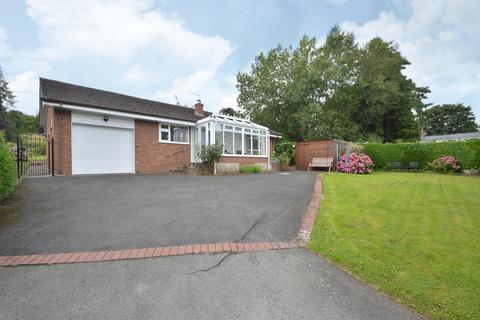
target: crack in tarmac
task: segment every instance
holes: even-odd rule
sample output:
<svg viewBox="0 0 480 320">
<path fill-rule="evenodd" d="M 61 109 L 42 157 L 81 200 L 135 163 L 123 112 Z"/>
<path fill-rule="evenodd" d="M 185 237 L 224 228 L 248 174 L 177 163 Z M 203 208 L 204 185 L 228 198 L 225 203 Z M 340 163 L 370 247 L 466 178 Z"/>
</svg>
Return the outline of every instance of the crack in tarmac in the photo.
<svg viewBox="0 0 480 320">
<path fill-rule="evenodd" d="M 210 266 L 204 269 L 201 269 L 190 272 L 187 274 L 193 274 L 201 272 L 207 272 L 215 268 L 220 267 L 225 260 L 234 253 L 232 252 L 230 252 L 228 253 L 220 259 L 217 263 Z"/>
</svg>

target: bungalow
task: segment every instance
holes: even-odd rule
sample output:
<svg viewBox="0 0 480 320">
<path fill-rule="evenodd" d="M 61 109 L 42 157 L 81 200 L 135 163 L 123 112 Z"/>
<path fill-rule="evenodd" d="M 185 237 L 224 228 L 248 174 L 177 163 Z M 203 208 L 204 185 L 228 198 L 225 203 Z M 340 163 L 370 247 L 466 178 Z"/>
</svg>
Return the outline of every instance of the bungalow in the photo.
<svg viewBox="0 0 480 320">
<path fill-rule="evenodd" d="M 54 174 L 64 175 L 120 173 L 162 173 L 200 161 L 198 154 L 202 146 L 217 143 L 223 144 L 223 152 L 220 163 L 241 165 L 258 164 L 269 170 L 274 141 L 279 136 L 270 133 L 269 129 L 245 119 L 241 119 L 205 111 L 200 100 L 191 108 L 154 101 L 62 82 L 40 78 L 40 123 L 46 136 L 52 143 L 54 152 L 51 161 Z"/>
</svg>

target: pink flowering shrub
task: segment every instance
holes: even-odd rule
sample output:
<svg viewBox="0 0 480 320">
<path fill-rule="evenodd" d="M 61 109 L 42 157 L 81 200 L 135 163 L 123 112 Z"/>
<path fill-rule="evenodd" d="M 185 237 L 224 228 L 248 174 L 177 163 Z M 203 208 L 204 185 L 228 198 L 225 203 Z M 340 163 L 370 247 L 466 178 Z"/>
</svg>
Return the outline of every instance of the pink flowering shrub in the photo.
<svg viewBox="0 0 480 320">
<path fill-rule="evenodd" d="M 350 153 L 348 157 L 344 154 L 340 159 L 337 165 L 338 171 L 346 173 L 366 174 L 371 173 L 373 168 L 374 164 L 370 157 L 366 154 L 362 154 Z"/>
<path fill-rule="evenodd" d="M 436 159 L 428 164 L 430 168 L 437 172 L 443 173 L 454 172 L 460 172 L 461 170 L 460 164 L 458 160 L 453 156 L 449 155 L 445 155 Z"/>
</svg>

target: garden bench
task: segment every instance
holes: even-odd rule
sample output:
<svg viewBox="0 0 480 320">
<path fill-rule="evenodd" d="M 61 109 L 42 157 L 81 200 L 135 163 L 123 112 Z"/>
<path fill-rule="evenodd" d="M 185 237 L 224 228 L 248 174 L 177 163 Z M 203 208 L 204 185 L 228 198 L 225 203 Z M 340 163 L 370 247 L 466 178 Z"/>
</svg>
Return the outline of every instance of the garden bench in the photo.
<svg viewBox="0 0 480 320">
<path fill-rule="evenodd" d="M 408 170 L 418 170 L 419 168 L 419 163 L 417 162 L 409 162 L 408 166 Z"/>
<path fill-rule="evenodd" d="M 330 172 L 331 169 L 333 164 L 333 158 L 312 158 L 312 160 L 309 164 L 308 169 L 309 172 L 311 169 L 312 168 L 328 168 L 328 172 Z"/>
<path fill-rule="evenodd" d="M 397 170 L 401 169 L 401 163 L 399 162 L 391 162 L 389 163 L 388 164 L 388 168 L 391 169 L 397 169 L 395 170 L 399 169 Z"/>
</svg>

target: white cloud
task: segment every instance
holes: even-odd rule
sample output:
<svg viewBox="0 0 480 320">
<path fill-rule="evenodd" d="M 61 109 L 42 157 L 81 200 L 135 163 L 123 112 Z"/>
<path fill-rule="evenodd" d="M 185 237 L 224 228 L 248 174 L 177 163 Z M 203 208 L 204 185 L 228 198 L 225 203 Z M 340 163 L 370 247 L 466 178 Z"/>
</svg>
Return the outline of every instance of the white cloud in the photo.
<svg viewBox="0 0 480 320">
<path fill-rule="evenodd" d="M 199 64 L 217 67 L 222 64 L 234 49 L 231 43 L 222 38 L 214 36 L 204 36 L 190 31 L 184 28 L 182 21 L 167 16 L 162 12 L 153 8 L 153 1 L 145 0 L 107 0 L 103 1 L 89 0 L 80 1 L 72 0 L 59 1 L 53 0 L 27 0 L 28 14 L 39 27 L 39 33 L 44 45 L 54 57 L 59 58 L 80 54 L 85 55 L 103 56 L 114 59 L 123 60 L 130 58 L 146 50 L 161 50 L 157 53 L 174 54 L 179 59 L 190 64 Z"/>
<path fill-rule="evenodd" d="M 0 27 L 0 57 L 4 57 L 8 55 L 10 51 L 10 49 L 7 42 L 8 36 L 6 31 L 4 28 Z"/>
<path fill-rule="evenodd" d="M 13 92 L 15 96 L 15 104 L 16 108 L 20 110 L 29 114 L 34 114 L 38 113 L 39 102 L 38 101 L 38 72 L 31 70 L 29 70 L 15 76 L 9 83 L 9 87 Z"/>
<path fill-rule="evenodd" d="M 341 24 L 342 28 L 354 32 L 358 40 L 363 43 L 378 35 L 386 40 L 398 43 L 400 51 L 412 64 L 406 68 L 405 74 L 413 79 L 418 85 L 429 86 L 432 91 L 429 99 L 434 103 L 449 103 L 464 102 L 471 105 L 477 113 L 477 119 L 480 119 L 480 102 L 477 97 L 480 90 L 480 57 L 478 53 L 480 49 L 480 2 L 476 0 L 443 0 L 434 2 L 426 0 L 411 0 L 411 16 L 407 19 L 402 19 L 391 12 L 381 12 L 377 18 L 362 24 L 350 21 L 346 21 Z"/>
<path fill-rule="evenodd" d="M 140 66 L 139 65 L 135 65 L 131 67 L 123 74 L 122 79 L 124 81 L 131 84 L 135 84 L 140 85 L 144 84 L 148 81 L 150 76 L 146 70 Z"/>
<path fill-rule="evenodd" d="M 86 0 L 82 1 L 72 0 L 59 1 L 53 0 L 27 0 L 27 13 L 37 27 L 38 47 L 26 51 L 18 50 L 9 55 L 8 66 L 17 73 L 18 82 L 32 71 L 43 76 L 76 83 L 78 78 L 85 79 L 80 84 L 89 85 L 151 98 L 160 87 L 166 92 L 174 92 L 179 88 L 201 93 L 205 100 L 214 103 L 222 99 L 224 92 L 230 93 L 224 86 L 231 86 L 216 73 L 235 49 L 234 45 L 224 38 L 196 33 L 187 29 L 179 18 L 167 15 L 154 7 L 154 0 Z M 7 48 L 6 33 L 0 28 L 0 49 Z M 29 108 L 24 109 L 26 98 L 19 94 L 17 106 L 24 112 Z M 25 91 L 36 91 L 39 83 L 29 82 L 31 87 Z M 194 97 L 184 102 L 190 104 L 196 101 Z M 82 71 L 87 69 L 91 70 L 90 74 Z M 116 89 L 117 86 L 131 91 Z M 67 75 L 67 79 L 58 75 Z M 187 83 L 180 83 L 184 78 Z"/>
<path fill-rule="evenodd" d="M 236 96 L 236 91 L 234 83 L 234 78 L 225 78 L 219 77 L 210 69 L 204 69 L 186 77 L 182 77 L 175 80 L 172 87 L 167 90 L 159 90 L 154 96 L 154 98 L 163 101 L 172 103 L 176 102 L 175 97 L 176 95 L 182 105 L 191 105 L 196 99 L 200 98 L 205 103 L 206 111 L 216 112 L 228 102 L 228 103 L 232 102 L 231 96 Z M 231 107 L 236 107 L 236 97 L 235 99 L 235 105 L 227 105 Z M 200 97 L 197 96 L 198 93 Z"/>
</svg>

